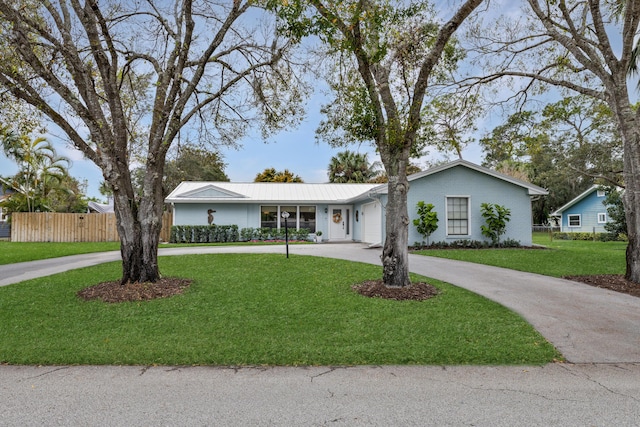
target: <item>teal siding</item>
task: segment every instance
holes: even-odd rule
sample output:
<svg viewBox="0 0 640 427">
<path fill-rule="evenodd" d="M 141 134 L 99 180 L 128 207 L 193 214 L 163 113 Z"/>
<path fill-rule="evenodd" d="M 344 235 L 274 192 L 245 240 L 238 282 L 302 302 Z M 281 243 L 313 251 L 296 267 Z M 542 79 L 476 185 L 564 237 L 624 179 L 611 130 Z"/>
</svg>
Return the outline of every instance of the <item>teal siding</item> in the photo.
<svg viewBox="0 0 640 427">
<path fill-rule="evenodd" d="M 457 166 L 410 182 L 410 189 L 408 193 L 408 207 L 410 220 L 409 231 L 409 243 L 420 242 L 424 239 L 417 231 L 413 223 L 413 219 L 417 218 L 417 206 L 418 200 L 433 204 L 438 215 L 438 228 L 430 237 L 430 242 L 444 241 L 449 242 L 463 239 L 487 241 L 481 232 L 481 227 L 485 222 L 481 215 L 480 205 L 485 202 L 502 205 L 512 210 L 510 220 L 507 224 L 506 232 L 500 239 L 513 239 L 527 246 L 532 244 L 531 223 L 531 202 L 527 189 L 462 166 Z M 464 236 L 459 235 L 451 236 L 446 235 L 446 197 L 459 196 L 469 197 L 470 212 L 469 225 L 469 234 Z"/>
<path fill-rule="evenodd" d="M 217 225 L 237 225 L 240 229 L 250 227 L 260 227 L 260 213 L 259 206 L 247 204 L 215 204 L 198 203 L 196 204 L 176 204 L 174 212 L 174 225 L 208 225 L 208 209 L 215 210 L 213 223 Z"/>
<path fill-rule="evenodd" d="M 598 197 L 596 188 L 592 193 L 587 196 L 573 205 L 567 208 L 562 212 L 561 225 L 562 232 L 606 232 L 603 223 L 598 223 L 598 214 L 603 212 L 606 216 L 606 208 L 603 203 L 605 196 Z M 580 227 L 569 226 L 569 215 L 580 215 Z"/>
</svg>

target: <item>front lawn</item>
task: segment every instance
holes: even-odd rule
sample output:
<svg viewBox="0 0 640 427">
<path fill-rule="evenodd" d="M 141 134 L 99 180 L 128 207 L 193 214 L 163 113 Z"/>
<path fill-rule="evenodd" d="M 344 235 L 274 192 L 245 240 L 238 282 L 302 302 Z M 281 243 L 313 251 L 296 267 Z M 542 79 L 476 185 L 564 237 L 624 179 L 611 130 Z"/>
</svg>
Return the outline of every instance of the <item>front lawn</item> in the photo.
<svg viewBox="0 0 640 427">
<path fill-rule="evenodd" d="M 548 249 L 489 249 L 471 250 L 465 249 L 447 250 L 429 250 L 413 252 L 421 255 L 432 256 L 484 264 L 557 277 L 576 275 L 616 274 L 625 274 L 625 260 L 626 242 L 573 241 L 561 240 L 551 240 L 548 234 L 542 233 L 534 233 L 534 244 L 543 245 Z"/>
<path fill-rule="evenodd" d="M 0 265 L 66 256 L 71 255 L 120 250 L 120 242 L 20 242 L 0 241 Z"/>
<path fill-rule="evenodd" d="M 98 301 L 86 302 L 76 296 L 77 291 L 98 282 L 118 279 L 120 272 L 120 263 L 110 263 L 0 288 L 0 363 L 20 364 L 247 365 L 341 365 L 410 364 L 452 365 L 457 364 L 544 364 L 560 357 L 556 350 L 524 320 L 504 307 L 465 290 L 440 282 L 415 276 L 413 280 L 427 280 L 442 291 L 437 297 L 424 301 L 400 301 L 365 298 L 351 290 L 351 285 L 380 277 L 380 267 L 339 260 L 295 255 L 288 259 L 276 254 L 220 254 L 160 257 L 161 270 L 166 275 L 192 278 L 194 282 L 183 295 L 148 302 L 109 304 Z"/>
</svg>

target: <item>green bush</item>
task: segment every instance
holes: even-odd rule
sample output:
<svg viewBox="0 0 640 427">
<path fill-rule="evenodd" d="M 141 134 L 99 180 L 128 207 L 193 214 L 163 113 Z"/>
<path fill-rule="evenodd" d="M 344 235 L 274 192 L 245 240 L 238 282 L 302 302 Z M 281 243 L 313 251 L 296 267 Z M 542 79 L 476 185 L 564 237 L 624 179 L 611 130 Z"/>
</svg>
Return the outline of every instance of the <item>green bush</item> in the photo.
<svg viewBox="0 0 640 427">
<path fill-rule="evenodd" d="M 249 228 L 240 229 L 240 235 L 241 241 L 249 241 L 256 240 L 260 241 L 275 240 L 285 240 L 286 234 L 284 227 L 281 230 L 269 228 Z M 289 228 L 288 231 L 289 240 L 305 241 L 310 240 L 309 233 L 310 235 L 310 230 L 305 228 L 297 229 Z"/>
<path fill-rule="evenodd" d="M 577 232 L 554 232 L 551 237 L 555 240 L 565 240 L 586 241 L 595 240 L 604 242 L 609 241 L 627 241 L 627 236 L 624 234 L 601 233 Z"/>
<path fill-rule="evenodd" d="M 213 243 L 232 242 L 239 241 L 240 238 L 237 225 L 222 226 L 216 225 L 198 226 L 182 225 L 172 227 L 171 232 L 170 243 Z"/>
<path fill-rule="evenodd" d="M 462 240 L 457 240 L 449 242 L 444 241 L 434 242 L 426 246 L 422 246 L 419 242 L 415 242 L 416 248 L 433 249 L 478 249 L 501 248 L 517 248 L 522 247 L 519 241 L 512 239 L 507 239 L 495 245 L 489 242 L 485 241 L 471 240 L 466 239 Z"/>
</svg>

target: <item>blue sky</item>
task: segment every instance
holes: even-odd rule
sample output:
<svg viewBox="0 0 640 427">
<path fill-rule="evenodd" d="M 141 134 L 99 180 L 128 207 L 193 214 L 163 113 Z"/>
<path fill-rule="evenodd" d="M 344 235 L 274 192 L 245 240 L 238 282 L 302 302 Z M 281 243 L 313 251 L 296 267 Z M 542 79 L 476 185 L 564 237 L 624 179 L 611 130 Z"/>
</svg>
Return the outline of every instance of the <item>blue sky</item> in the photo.
<svg viewBox="0 0 640 427">
<path fill-rule="evenodd" d="M 317 143 L 315 139 L 315 131 L 321 119 L 320 111 L 321 101 L 318 96 L 313 96 L 307 105 L 307 116 L 303 123 L 295 129 L 283 131 L 269 138 L 270 143 L 264 141 L 257 130 L 239 141 L 240 147 L 236 149 L 224 147 L 220 150 L 227 165 L 225 171 L 232 182 L 252 182 L 257 174 L 270 167 L 280 170 L 287 169 L 298 175 L 307 183 L 320 183 L 328 181 L 327 167 L 332 156 L 346 149 L 363 153 L 367 153 L 370 161 L 378 161 L 379 157 L 372 145 L 364 145 L 334 148 L 325 143 Z M 50 138 L 58 153 L 72 159 L 70 174 L 80 181 L 87 179 L 88 196 L 103 199 L 98 190 L 99 186 L 103 179 L 100 169 L 90 161 L 83 158 L 81 153 L 60 140 Z M 463 152 L 463 158 L 478 164 L 483 160 L 480 148 L 475 144 L 467 147 Z M 0 175 L 5 176 L 15 174 L 18 167 L 0 152 Z M 425 158 L 415 161 L 419 164 L 441 158 L 437 152 Z"/>
<path fill-rule="evenodd" d="M 233 182 L 251 182 L 257 174 L 270 167 L 280 170 L 287 169 L 298 175 L 307 183 L 320 183 L 328 181 L 327 167 L 332 156 L 346 149 L 368 154 L 369 160 L 372 162 L 380 160 L 373 146 L 367 145 L 333 148 L 324 143 L 317 143 L 315 139 L 315 131 L 321 119 L 320 109 L 323 98 L 318 92 L 307 102 L 307 116 L 303 123 L 295 129 L 284 131 L 269 138 L 269 142 L 264 141 L 257 130 L 239 141 L 239 149 L 221 147 L 220 151 L 227 166 L 225 172 Z M 91 162 L 84 159 L 80 152 L 70 147 L 64 142 L 54 138 L 50 138 L 59 154 L 72 159 L 70 174 L 80 181 L 86 180 L 88 185 L 87 196 L 103 199 L 98 190 L 100 184 L 103 180 L 101 170 Z M 475 163 L 481 163 L 483 156 L 478 144 L 471 144 L 463 150 L 463 158 Z M 5 176 L 15 174 L 18 167 L 0 151 L 0 175 Z M 442 154 L 432 152 L 428 157 L 414 161 L 422 167 L 429 161 L 442 160 Z M 491 129 L 482 118 L 478 123 L 478 135 L 482 135 Z M 513 11 L 517 6 L 512 4 L 507 0 L 497 0 L 494 4 L 506 3 Z"/>
</svg>

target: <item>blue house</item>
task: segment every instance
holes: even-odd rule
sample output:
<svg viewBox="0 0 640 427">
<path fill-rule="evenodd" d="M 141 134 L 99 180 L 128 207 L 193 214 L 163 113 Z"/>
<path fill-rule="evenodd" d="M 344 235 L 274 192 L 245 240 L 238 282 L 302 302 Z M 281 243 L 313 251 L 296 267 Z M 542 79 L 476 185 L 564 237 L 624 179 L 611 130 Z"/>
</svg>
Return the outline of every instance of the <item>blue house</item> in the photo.
<svg viewBox="0 0 640 427">
<path fill-rule="evenodd" d="M 10 238 L 10 225 L 7 220 L 7 215 L 3 211 L 2 205 L 0 208 L 0 238 Z M 13 191 L 7 189 L 0 183 L 0 202 L 8 198 Z"/>
<path fill-rule="evenodd" d="M 210 223 L 221 225 L 236 225 L 240 228 L 284 227 L 283 211 L 289 212 L 288 227 L 308 228 L 313 233 L 321 231 L 323 240 L 332 242 L 347 241 L 382 244 L 385 236 L 385 211 L 388 197 L 387 184 L 340 184 L 194 182 L 183 182 L 164 200 L 172 206 L 174 225 L 206 225 Z M 463 160 L 457 160 L 410 176 L 410 187 L 407 194 L 409 215 L 409 245 L 423 240 L 411 222 L 417 217 L 416 206 L 419 201 L 433 204 L 439 219 L 438 228 L 430 237 L 430 241 L 487 240 L 481 233 L 483 222 L 480 205 L 485 202 L 502 205 L 511 210 L 511 217 L 502 239 L 512 239 L 524 245 L 532 245 L 531 226 L 532 222 L 531 199 L 549 194 L 545 189 Z"/>
<path fill-rule="evenodd" d="M 552 217 L 559 218 L 560 232 L 586 232 L 590 233 L 594 232 L 599 233 L 606 232 L 604 226 L 608 221 L 608 216 L 606 207 L 603 203 L 605 196 L 605 192 L 601 186 L 594 185 L 551 214 Z"/>
</svg>

